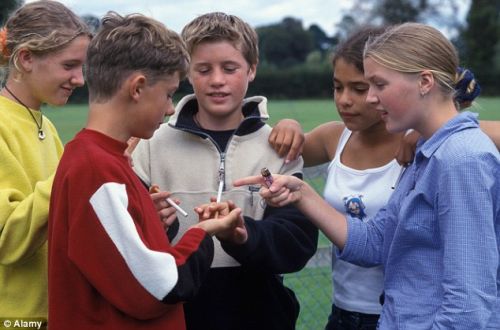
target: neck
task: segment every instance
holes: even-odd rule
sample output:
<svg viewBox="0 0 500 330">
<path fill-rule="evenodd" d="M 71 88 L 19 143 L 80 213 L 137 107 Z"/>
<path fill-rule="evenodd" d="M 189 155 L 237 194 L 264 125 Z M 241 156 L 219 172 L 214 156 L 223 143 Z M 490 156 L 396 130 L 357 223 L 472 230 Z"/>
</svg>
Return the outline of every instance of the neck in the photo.
<svg viewBox="0 0 500 330">
<path fill-rule="evenodd" d="M 127 116 L 118 112 L 117 109 L 122 110 L 123 108 L 119 106 L 114 106 L 107 103 L 100 104 L 98 103 L 91 103 L 89 107 L 89 113 L 86 128 L 97 131 L 118 141 L 127 142 L 131 136 L 131 132 L 127 128 L 124 118 Z"/>
<path fill-rule="evenodd" d="M 414 127 L 425 139 L 429 139 L 432 135 L 450 120 L 458 114 L 458 112 L 454 103 L 451 99 L 444 102 L 436 103 L 433 107 L 429 107 L 429 110 L 418 127 Z"/>
<path fill-rule="evenodd" d="M 9 99 L 33 110 L 39 111 L 41 107 L 41 102 L 30 94 L 27 88 L 19 83 L 14 82 L 9 78 L 6 83 L 4 88 L 0 91 L 0 95 L 1 95 Z"/>
<path fill-rule="evenodd" d="M 225 116 L 218 117 L 212 116 L 203 112 L 198 111 L 193 118 L 197 125 L 204 129 L 208 130 L 217 131 L 225 131 L 237 129 L 244 117 L 241 111 Z"/>
<path fill-rule="evenodd" d="M 381 143 L 385 143 L 389 141 L 393 141 L 398 140 L 397 137 L 399 136 L 401 137 L 405 132 L 396 133 L 392 133 L 387 130 L 384 122 L 381 120 L 380 122 L 366 129 L 358 131 L 353 131 L 353 134 L 358 135 L 360 140 L 367 145 L 377 145 Z"/>
</svg>

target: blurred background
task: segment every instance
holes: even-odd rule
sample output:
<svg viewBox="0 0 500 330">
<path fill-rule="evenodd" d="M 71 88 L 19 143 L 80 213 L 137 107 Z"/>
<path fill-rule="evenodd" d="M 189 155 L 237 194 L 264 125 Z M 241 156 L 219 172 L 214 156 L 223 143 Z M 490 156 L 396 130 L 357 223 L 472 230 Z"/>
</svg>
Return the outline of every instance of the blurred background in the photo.
<svg viewBox="0 0 500 330">
<path fill-rule="evenodd" d="M 500 74 L 500 0 L 329 0 L 323 1 L 311 0 L 306 3 L 299 0 L 278 1 L 274 0 L 233 1 L 229 0 L 210 1 L 202 0 L 173 1 L 149 0 L 141 1 L 119 0 L 108 1 L 90 0 L 85 1 L 61 0 L 85 19 L 94 29 L 98 29 L 100 17 L 109 10 L 114 10 L 121 14 L 140 12 L 160 20 L 179 33 L 183 25 L 198 15 L 210 11 L 222 11 L 239 16 L 255 27 L 259 35 L 260 63 L 256 80 L 250 86 L 249 95 L 265 95 L 273 99 L 329 98 L 332 92 L 332 80 L 330 59 L 336 45 L 357 26 L 364 24 L 382 25 L 412 21 L 428 23 L 439 29 L 452 40 L 459 52 L 462 65 L 472 70 L 481 86 L 483 96 L 500 95 L 500 90 L 497 86 Z M 4 22 L 9 12 L 25 2 L 21 0 L 0 0 L 0 23 Z M 87 103 L 86 88 L 75 91 L 70 103 Z M 185 80 L 178 93 L 179 97 L 190 92 L 190 85 Z"/>
</svg>

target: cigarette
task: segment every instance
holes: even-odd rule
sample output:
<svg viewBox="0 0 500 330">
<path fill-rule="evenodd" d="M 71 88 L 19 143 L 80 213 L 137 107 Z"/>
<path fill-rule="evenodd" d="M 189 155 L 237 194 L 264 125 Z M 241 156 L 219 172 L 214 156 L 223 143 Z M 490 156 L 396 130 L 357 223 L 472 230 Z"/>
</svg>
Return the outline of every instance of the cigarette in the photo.
<svg viewBox="0 0 500 330">
<path fill-rule="evenodd" d="M 189 216 L 187 215 L 189 214 L 178 205 L 170 198 L 167 198 L 165 199 L 168 204 L 173 207 L 180 213 L 185 217 Z M 156 193 L 160 192 L 159 186 L 155 184 L 151 186 L 150 191 L 152 193 Z"/>
<path fill-rule="evenodd" d="M 224 183 L 223 181 L 220 181 L 219 184 L 217 197 L 216 202 L 218 203 L 222 202 L 221 201 L 222 194 Z"/>
<path fill-rule="evenodd" d="M 188 215 L 188 213 L 184 210 L 171 199 L 170 198 L 166 198 L 167 203 L 173 207 L 180 213 L 185 217 L 189 216 Z"/>
<path fill-rule="evenodd" d="M 273 178 L 269 170 L 265 167 L 261 169 L 261 174 L 264 179 L 265 183 L 265 184 L 268 188 L 272 185 L 273 181 Z"/>
</svg>

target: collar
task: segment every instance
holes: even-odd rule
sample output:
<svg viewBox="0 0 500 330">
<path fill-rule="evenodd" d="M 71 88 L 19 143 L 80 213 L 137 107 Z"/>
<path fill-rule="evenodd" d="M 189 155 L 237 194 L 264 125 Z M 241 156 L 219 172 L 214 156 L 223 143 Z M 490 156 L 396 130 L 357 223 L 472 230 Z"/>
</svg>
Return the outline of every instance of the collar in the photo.
<svg viewBox="0 0 500 330">
<path fill-rule="evenodd" d="M 244 99 L 243 102 L 242 110 L 244 118 L 235 132 L 236 135 L 245 135 L 255 131 L 264 125 L 264 121 L 268 119 L 269 117 L 267 110 L 267 98 L 260 96 L 255 96 Z M 182 98 L 177 105 L 174 114 L 168 119 L 168 125 L 172 127 L 191 131 L 195 133 L 199 132 L 199 129 L 193 118 L 194 114 L 198 113 L 198 101 L 193 93 Z"/>
<path fill-rule="evenodd" d="M 428 140 L 420 139 L 417 144 L 415 160 L 417 162 L 421 161 L 424 158 L 430 158 L 439 147 L 452 135 L 457 132 L 468 129 L 475 128 L 479 128 L 479 124 L 477 119 L 478 115 L 468 111 L 464 111 L 455 116 L 433 134 Z"/>
</svg>

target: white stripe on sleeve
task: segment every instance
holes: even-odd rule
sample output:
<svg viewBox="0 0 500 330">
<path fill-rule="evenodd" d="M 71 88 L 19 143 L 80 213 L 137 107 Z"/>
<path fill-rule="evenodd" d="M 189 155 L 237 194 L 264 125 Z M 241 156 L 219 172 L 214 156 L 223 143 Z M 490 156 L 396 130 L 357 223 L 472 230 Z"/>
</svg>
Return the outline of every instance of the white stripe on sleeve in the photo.
<svg viewBox="0 0 500 330">
<path fill-rule="evenodd" d="M 159 300 L 162 300 L 173 288 L 177 282 L 178 278 L 177 268 L 174 257 L 167 253 L 150 250 L 142 241 L 137 231 L 132 218 L 127 209 L 128 205 L 128 198 L 125 185 L 116 183 L 104 183 L 91 197 L 90 202 L 102 225 L 124 259 L 131 272 L 137 280 L 148 292 Z"/>
</svg>

